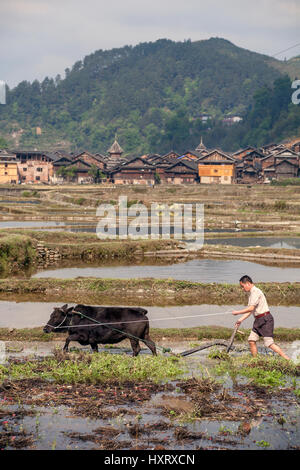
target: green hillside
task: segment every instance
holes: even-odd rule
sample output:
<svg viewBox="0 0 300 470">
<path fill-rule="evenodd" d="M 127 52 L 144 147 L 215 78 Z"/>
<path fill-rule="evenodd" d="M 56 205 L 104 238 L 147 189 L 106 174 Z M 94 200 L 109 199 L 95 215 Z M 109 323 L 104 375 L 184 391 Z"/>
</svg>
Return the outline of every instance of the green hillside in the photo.
<svg viewBox="0 0 300 470">
<path fill-rule="evenodd" d="M 261 136 L 251 135 L 245 124 L 229 128 L 221 124 L 221 118 L 230 115 L 240 115 L 247 121 L 255 102 L 255 93 L 287 73 L 292 77 L 297 73 L 299 64 L 298 60 L 282 62 L 266 56 L 240 48 L 225 39 L 212 38 L 208 40 L 193 42 L 189 41 L 175 42 L 166 39 L 107 51 L 99 50 L 75 63 L 71 70 L 66 69 L 64 78 L 58 76 L 54 79 L 46 77 L 42 82 L 35 81 L 31 83 L 24 81 L 7 93 L 7 105 L 0 108 L 0 135 L 12 146 L 26 148 L 38 147 L 45 149 L 62 147 L 76 151 L 84 148 L 96 152 L 106 152 L 116 134 L 126 153 L 166 152 L 172 148 L 181 151 L 195 147 L 199 142 L 200 135 L 204 135 L 209 146 L 225 146 L 229 150 L 236 150 L 248 133 L 250 140 L 261 140 Z M 200 117 L 205 113 L 211 118 L 204 124 Z M 42 135 L 36 135 L 36 127 L 41 127 Z M 264 125 L 268 132 L 274 123 Z M 287 131 L 293 134 L 297 129 Z M 265 132 L 263 138 L 269 137 Z"/>
<path fill-rule="evenodd" d="M 296 79 L 300 79 L 300 56 L 296 56 L 288 60 L 281 61 L 275 60 L 271 62 L 271 65 L 282 73 L 285 74 L 289 75 L 289 76 L 292 80 Z"/>
</svg>

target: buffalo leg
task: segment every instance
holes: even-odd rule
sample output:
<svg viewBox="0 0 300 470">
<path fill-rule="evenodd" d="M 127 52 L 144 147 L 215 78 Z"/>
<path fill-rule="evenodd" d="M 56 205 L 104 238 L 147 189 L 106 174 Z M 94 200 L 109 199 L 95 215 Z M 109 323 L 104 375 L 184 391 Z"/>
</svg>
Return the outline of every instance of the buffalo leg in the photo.
<svg viewBox="0 0 300 470">
<path fill-rule="evenodd" d="M 69 337 L 68 336 L 65 342 L 65 346 L 64 344 L 63 350 L 64 352 L 68 352 L 68 349 L 70 341 Z"/>
<path fill-rule="evenodd" d="M 139 341 L 135 339 L 131 339 L 130 337 L 131 348 L 132 346 L 133 355 L 134 357 L 138 355 L 141 349 L 139 343 Z"/>
<path fill-rule="evenodd" d="M 147 335 L 144 340 L 142 340 L 145 344 L 151 351 L 153 355 L 157 355 L 156 349 L 156 345 L 155 344 L 151 339 L 149 335 Z"/>
<path fill-rule="evenodd" d="M 77 341 L 79 338 L 77 334 L 72 334 L 74 335 L 69 335 L 66 339 L 65 344 L 63 348 L 64 353 L 65 352 L 68 352 L 69 343 L 72 341 Z"/>
<path fill-rule="evenodd" d="M 98 344 L 96 343 L 92 343 L 91 346 L 93 352 L 98 352 Z"/>
</svg>

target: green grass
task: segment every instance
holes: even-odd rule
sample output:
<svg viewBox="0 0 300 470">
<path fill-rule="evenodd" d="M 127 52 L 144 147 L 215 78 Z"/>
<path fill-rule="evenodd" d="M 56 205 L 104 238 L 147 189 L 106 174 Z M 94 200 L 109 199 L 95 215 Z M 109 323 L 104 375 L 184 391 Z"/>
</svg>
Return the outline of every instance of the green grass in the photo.
<svg viewBox="0 0 300 470">
<path fill-rule="evenodd" d="M 21 296 L 26 294 L 26 300 L 29 300 L 29 296 L 39 293 L 44 295 L 43 301 L 62 301 L 66 303 L 86 303 L 89 297 L 89 304 L 111 304 L 112 298 L 116 304 L 125 302 L 129 305 L 160 306 L 208 304 L 221 305 L 246 304 L 247 298 L 238 285 L 216 284 L 194 283 L 169 279 L 156 280 L 152 278 L 114 279 L 79 278 L 71 279 L 40 278 L 22 279 L 5 279 L 0 279 L 0 294 L 2 298 L 7 294 L 17 296 L 19 301 L 23 300 Z M 272 301 L 272 305 L 300 305 L 300 282 L 273 283 L 258 283 L 257 285 Z M 299 328 L 289 330 L 294 331 L 293 338 L 299 339 Z M 143 289 L 142 297 L 137 293 L 137 289 Z M 169 290 L 175 291 L 170 295 Z"/>
<path fill-rule="evenodd" d="M 27 361 L 24 363 L 11 363 L 7 366 L 0 365 L 0 382 L 6 379 L 15 380 L 34 378 L 39 378 L 53 381 L 62 384 L 71 384 L 80 383 L 93 384 L 115 380 L 121 382 L 139 380 L 150 380 L 155 382 L 159 382 L 168 379 L 176 378 L 184 373 L 184 362 L 176 357 L 169 358 L 160 356 L 155 357 L 149 356 L 139 356 L 134 358 L 126 355 L 105 353 L 94 354 L 84 353 L 63 355 L 63 353 L 57 352 L 55 358 L 48 358 L 41 361 Z"/>
<path fill-rule="evenodd" d="M 299 186 L 300 184 L 300 178 L 287 178 L 289 179 L 277 180 L 272 180 L 271 185 L 274 186 L 291 186 L 289 185 L 295 186 Z"/>
<path fill-rule="evenodd" d="M 251 357 L 247 356 L 241 357 L 233 357 L 227 358 L 219 357 L 220 361 L 215 368 L 215 373 L 218 375 L 223 375 L 227 374 L 236 380 L 239 377 L 245 377 L 249 378 L 251 383 L 263 387 L 272 388 L 276 387 L 291 386 L 293 387 L 296 395 L 299 394 L 299 390 L 300 364 L 295 364 L 278 357 L 263 356 Z"/>
<path fill-rule="evenodd" d="M 256 445 L 263 448 L 267 448 L 270 447 L 270 443 L 266 441 L 262 440 L 258 441 L 256 441 Z"/>
<path fill-rule="evenodd" d="M 31 239 L 25 235 L 9 234 L 0 238 L 0 274 L 4 274 L 14 272 L 23 269 L 27 268 L 32 265 L 36 258 L 36 252 Z"/>
<path fill-rule="evenodd" d="M 232 328 L 213 326 L 202 326 L 204 327 L 182 328 L 151 328 L 151 336 L 154 341 L 158 342 L 159 345 L 163 345 L 165 339 L 172 340 L 195 340 L 199 341 L 203 340 L 220 339 L 229 340 L 232 333 Z M 37 327 L 33 328 L 14 329 L 11 331 L 7 328 L 0 328 L 0 340 L 9 341 L 43 341 L 62 340 L 66 337 L 64 334 L 56 334 L 52 333 L 48 334 L 44 333 L 42 327 Z M 300 329 L 276 328 L 275 327 L 274 334 L 276 341 L 285 341 L 290 342 L 300 339 Z M 244 336 L 237 334 L 235 338 L 235 343 L 247 343 L 246 339 L 251 330 L 240 330 L 246 333 Z"/>
</svg>

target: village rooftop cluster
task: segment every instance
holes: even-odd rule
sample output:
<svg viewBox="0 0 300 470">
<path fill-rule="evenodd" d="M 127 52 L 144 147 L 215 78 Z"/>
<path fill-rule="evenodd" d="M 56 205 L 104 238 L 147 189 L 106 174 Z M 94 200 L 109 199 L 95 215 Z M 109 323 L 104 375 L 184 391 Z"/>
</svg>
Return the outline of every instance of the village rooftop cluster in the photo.
<svg viewBox="0 0 300 470">
<path fill-rule="evenodd" d="M 249 146 L 234 153 L 227 153 L 219 149 L 208 149 L 204 144 L 202 140 L 195 150 L 189 150 L 181 155 L 173 150 L 164 155 L 150 154 L 139 156 L 123 156 L 124 152 L 116 139 L 106 154 L 83 151 L 78 154 L 59 151 L 50 152 L 38 150 L 13 150 L 3 149 L 0 153 L 0 184 L 20 184 L 37 183 L 52 184 L 71 183 L 86 184 L 107 182 L 119 185 L 136 184 L 140 185 L 171 184 L 195 184 L 204 183 L 211 184 L 258 183 L 266 183 L 278 179 L 296 178 L 300 177 L 300 140 L 279 144 L 273 143 L 257 148 Z"/>
</svg>

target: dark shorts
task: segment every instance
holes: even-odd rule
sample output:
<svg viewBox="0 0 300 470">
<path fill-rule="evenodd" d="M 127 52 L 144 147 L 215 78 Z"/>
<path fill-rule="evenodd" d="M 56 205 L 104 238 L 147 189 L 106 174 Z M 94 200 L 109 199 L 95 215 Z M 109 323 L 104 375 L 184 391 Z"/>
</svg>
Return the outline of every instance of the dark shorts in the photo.
<svg viewBox="0 0 300 470">
<path fill-rule="evenodd" d="M 252 329 L 258 336 L 263 337 L 273 337 L 274 325 L 274 319 L 272 315 L 268 314 L 269 315 L 255 319 Z"/>
</svg>

